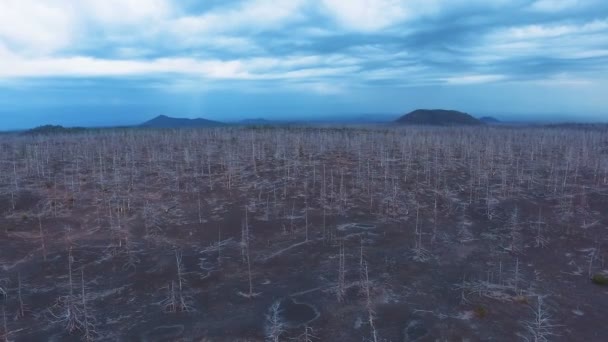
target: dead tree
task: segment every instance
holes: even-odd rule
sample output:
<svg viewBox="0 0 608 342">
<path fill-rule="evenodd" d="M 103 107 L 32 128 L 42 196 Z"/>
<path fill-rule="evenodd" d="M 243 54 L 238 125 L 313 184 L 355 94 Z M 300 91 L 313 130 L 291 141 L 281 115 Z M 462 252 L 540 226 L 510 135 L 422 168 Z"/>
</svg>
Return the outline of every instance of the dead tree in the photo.
<svg viewBox="0 0 608 342">
<path fill-rule="evenodd" d="M 363 271 L 364 269 L 363 276 L 364 278 L 362 282 L 363 284 L 363 289 L 365 297 L 366 303 L 366 308 L 368 316 L 368 323 L 370 328 L 370 332 L 371 336 L 369 340 L 373 342 L 378 342 L 379 338 L 375 324 L 376 315 L 373 304 L 371 296 L 371 291 L 372 285 L 369 279 L 368 267 L 367 262 L 364 262 Z"/>
<path fill-rule="evenodd" d="M 63 326 L 68 333 L 72 333 L 79 330 L 84 330 L 85 326 L 85 321 L 82 308 L 79 304 L 77 296 L 75 294 L 75 286 L 73 280 L 73 273 L 72 269 L 74 260 L 72 254 L 72 248 L 69 246 L 68 259 L 68 294 L 59 298 L 54 308 L 49 310 L 52 322 Z"/>
<path fill-rule="evenodd" d="M 249 230 L 247 208 L 246 209 L 246 218 L 243 233 L 244 231 L 244 241 L 242 241 L 242 249 L 243 247 L 245 261 L 247 265 L 248 285 L 248 293 L 239 292 L 239 294 L 247 298 L 252 298 L 256 297 L 260 295 L 260 293 L 255 293 L 253 290 L 253 284 L 251 264 L 250 247 Z"/>
<path fill-rule="evenodd" d="M 286 330 L 286 325 L 283 320 L 282 316 L 282 312 L 280 308 L 280 301 L 275 301 L 271 306 L 268 313 L 266 314 L 265 331 L 266 342 L 279 342 L 280 337 Z"/>
<path fill-rule="evenodd" d="M 43 255 L 43 259 L 46 263 L 47 257 L 47 252 L 46 248 L 45 237 L 42 225 L 41 218 L 41 214 L 38 215 L 39 231 L 39 235 L 42 253 Z"/>
<path fill-rule="evenodd" d="M 415 245 L 413 249 L 413 261 L 424 262 L 429 261 L 430 255 L 429 251 L 424 248 L 422 244 L 422 230 L 419 224 L 419 206 L 418 204 L 416 209 L 415 230 Z"/>
<path fill-rule="evenodd" d="M 0 299 L 1 299 L 5 301 L 7 299 L 8 295 L 5 289 L 3 288 L 4 282 L 1 278 L 0 280 Z"/>
<path fill-rule="evenodd" d="M 346 285 L 345 276 L 346 272 L 345 265 L 345 251 L 343 242 L 340 246 L 338 258 L 338 279 L 336 289 L 336 295 L 339 302 L 343 302 L 345 297 L 346 291 Z"/>
<path fill-rule="evenodd" d="M 2 310 L 3 328 L 2 335 L 0 335 L 1 339 L 2 337 L 2 342 L 10 342 L 9 337 L 10 332 L 8 329 L 8 325 L 7 320 L 6 311 L 4 303 L 2 305 Z"/>
<path fill-rule="evenodd" d="M 538 221 L 534 222 L 536 225 L 536 229 L 535 246 L 538 247 L 545 247 L 545 246 L 548 242 L 548 240 L 543 233 L 543 226 L 545 223 L 542 219 L 542 210 L 543 209 L 539 208 Z"/>
<path fill-rule="evenodd" d="M 525 320 L 521 322 L 527 333 L 527 335 L 522 336 L 526 341 L 535 342 L 547 342 L 553 336 L 557 336 L 556 329 L 560 326 L 555 324 L 545 304 L 544 304 L 542 296 L 537 296 L 537 301 L 536 305 L 531 307 L 534 316 L 529 320 Z"/>
<path fill-rule="evenodd" d="M 95 327 L 95 322 L 94 317 L 90 315 L 90 312 L 88 307 L 86 290 L 84 276 L 84 266 L 81 270 L 81 303 L 83 318 L 83 328 L 82 326 L 83 333 L 83 337 L 85 341 L 91 341 L 95 340 L 97 333 Z"/>
<path fill-rule="evenodd" d="M 175 252 L 176 274 L 176 280 L 172 280 L 167 287 L 167 296 L 162 303 L 165 311 L 170 313 L 183 312 L 189 312 L 193 311 L 189 297 L 185 295 L 185 289 L 186 283 L 185 274 L 183 270 L 182 253 L 176 249 Z"/>
<path fill-rule="evenodd" d="M 300 335 L 297 337 L 296 341 L 301 342 L 312 342 L 318 338 L 314 335 L 314 329 L 311 327 L 305 324 L 304 328 L 304 332 Z"/>
<path fill-rule="evenodd" d="M 25 304 L 23 299 L 22 290 L 23 286 L 21 278 L 21 274 L 20 271 L 17 275 L 17 283 L 18 281 L 17 288 L 17 289 L 18 311 L 16 317 L 17 318 L 21 318 L 25 317 L 25 315 L 27 308 Z"/>
</svg>

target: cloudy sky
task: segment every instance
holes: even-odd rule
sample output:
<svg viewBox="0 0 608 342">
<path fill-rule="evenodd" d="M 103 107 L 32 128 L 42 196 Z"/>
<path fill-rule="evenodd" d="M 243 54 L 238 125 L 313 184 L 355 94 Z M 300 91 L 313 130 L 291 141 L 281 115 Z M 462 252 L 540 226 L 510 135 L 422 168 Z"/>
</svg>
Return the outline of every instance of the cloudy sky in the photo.
<svg viewBox="0 0 608 342">
<path fill-rule="evenodd" d="M 0 0 L 0 129 L 23 128 L 45 123 L 72 125 L 113 125 L 139 122 L 159 114 L 229 120 L 254 117 L 277 118 L 319 118 L 331 116 L 398 114 L 418 108 L 447 108 L 517 120 L 608 120 L 608 0 L 235 0 Z"/>
</svg>

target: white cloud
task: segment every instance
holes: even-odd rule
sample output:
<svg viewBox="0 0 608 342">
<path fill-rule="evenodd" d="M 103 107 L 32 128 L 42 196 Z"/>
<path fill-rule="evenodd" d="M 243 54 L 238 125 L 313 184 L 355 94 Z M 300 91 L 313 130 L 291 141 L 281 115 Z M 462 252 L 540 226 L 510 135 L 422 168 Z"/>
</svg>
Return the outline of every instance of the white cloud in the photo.
<svg viewBox="0 0 608 342">
<path fill-rule="evenodd" d="M 17 0 L 0 0 L 0 41 L 17 49 L 22 50 L 26 53 L 40 52 L 47 53 L 67 46 L 71 41 L 74 28 L 72 15 L 61 6 L 59 2 L 55 1 Z"/>
<path fill-rule="evenodd" d="M 350 30 L 362 32 L 373 32 L 383 30 L 404 22 L 412 22 L 434 17 L 468 8 L 489 9 L 495 9 L 511 4 L 512 0 L 387 0 L 321 0 L 322 7 L 331 18 L 342 27 Z"/>
<path fill-rule="evenodd" d="M 604 58 L 608 57 L 608 49 L 603 49 L 599 48 L 601 49 L 592 49 L 586 50 L 574 51 L 569 55 L 573 58 L 597 58 L 604 57 Z"/>
<path fill-rule="evenodd" d="M 351 0 L 347 1 L 337 0 L 323 0 L 322 2 L 325 8 L 332 17 L 343 27 L 359 31 L 374 31 L 382 29 L 395 24 L 407 18 L 410 13 L 405 1 L 397 0 Z"/>
<path fill-rule="evenodd" d="M 78 43 L 78 39 L 87 39 L 90 27 L 107 34 L 116 30 L 136 27 L 140 29 L 146 29 L 145 24 L 153 20 L 159 20 L 173 12 L 170 0 L 66 0 L 0 0 L 0 41 L 10 46 L 16 51 L 28 55 L 41 55 L 50 54 L 70 47 Z"/>
<path fill-rule="evenodd" d="M 588 3 L 594 0 L 586 0 L 582 1 L 578 0 L 538 0 L 533 3 L 530 7 L 531 10 L 541 12 L 558 12 L 574 8 L 578 6 L 582 5 L 586 2 Z"/>
<path fill-rule="evenodd" d="M 211 78 L 239 78 L 243 79 L 251 77 L 243 68 L 242 63 L 238 61 L 200 60 L 188 58 L 164 58 L 153 60 L 111 60 L 88 57 L 67 57 L 63 58 L 42 58 L 30 59 L 14 58 L 8 59 L 4 57 L 3 64 L 7 67 L 0 70 L 0 77 L 5 78 L 52 77 L 61 76 L 65 77 L 126 76 L 169 74 L 173 73 L 180 74 L 205 76 Z"/>
<path fill-rule="evenodd" d="M 0 79 L 40 78 L 47 77 L 99 77 L 158 76 L 173 74 L 186 77 L 194 77 L 215 80 L 229 79 L 236 80 L 266 80 L 279 79 L 314 80 L 321 77 L 349 75 L 357 70 L 357 66 L 349 65 L 322 66 L 317 56 L 296 56 L 284 58 L 254 58 L 239 60 L 200 59 L 190 58 L 162 58 L 150 60 L 133 59 L 117 60 L 86 57 L 62 57 L 22 58 L 4 50 L 0 49 L 0 56 L 3 66 L 0 70 Z"/>
<path fill-rule="evenodd" d="M 455 76 L 447 77 L 442 79 L 445 83 L 453 85 L 461 85 L 476 84 L 491 83 L 505 80 L 508 78 L 504 75 L 496 74 L 482 74 L 478 75 L 467 75 Z"/>
<path fill-rule="evenodd" d="M 608 30 L 608 20 L 596 20 L 580 25 L 571 25 L 562 24 L 546 25 L 528 25 L 510 28 L 497 32 L 497 36 L 493 38 L 501 39 L 524 40 L 550 38 L 575 34 L 587 34 L 604 31 Z"/>
<path fill-rule="evenodd" d="M 246 54 L 258 54 L 264 51 L 258 43 L 254 40 L 249 38 L 236 35 L 212 34 L 194 34 L 174 33 L 169 37 L 172 47 L 180 48 L 198 48 L 202 55 L 211 52 L 215 52 L 219 51 Z"/>
<path fill-rule="evenodd" d="M 120 47 L 116 49 L 115 50 L 115 54 L 119 57 L 117 58 L 126 59 L 140 58 L 148 55 L 153 54 L 153 50 L 148 48 L 126 47 Z"/>
<path fill-rule="evenodd" d="M 279 1 L 271 0 L 254 0 L 241 3 L 238 5 L 209 12 L 196 16 L 189 16 L 181 17 L 169 23 L 169 30 L 174 34 L 178 36 L 184 36 L 196 34 L 203 34 L 223 32 L 229 32 L 237 30 L 256 31 L 276 28 L 290 21 L 295 20 L 299 17 L 299 11 L 306 2 L 302 0 Z"/>
<path fill-rule="evenodd" d="M 487 33 L 480 41 L 478 45 L 468 49 L 469 56 L 466 60 L 477 65 L 483 65 L 491 67 L 504 67 L 509 68 L 511 62 L 517 63 L 517 59 L 532 60 L 536 58 L 540 60 L 548 58 L 556 60 L 560 59 L 579 60 L 590 58 L 604 58 L 608 56 L 606 48 L 608 44 L 608 20 L 597 20 L 578 25 L 560 23 L 540 25 L 527 25 L 503 28 Z"/>
<path fill-rule="evenodd" d="M 338 95 L 344 93 L 345 89 L 340 85 L 335 83 L 323 82 L 307 82 L 305 83 L 293 84 L 289 87 L 295 90 L 302 90 L 314 93 L 320 95 Z"/>
<path fill-rule="evenodd" d="M 166 0 L 78 0 L 77 5 L 86 15 L 103 24 L 116 24 L 120 25 L 139 24 L 153 20 L 158 20 L 171 15 L 174 10 L 170 2 Z"/>
<path fill-rule="evenodd" d="M 534 80 L 529 83 L 532 83 L 547 86 L 563 86 L 576 87 L 589 86 L 594 84 L 595 82 L 593 79 L 580 77 L 569 73 L 561 73 L 559 74 L 553 75 L 543 79 Z"/>
<path fill-rule="evenodd" d="M 332 93 L 330 84 L 347 80 L 351 84 L 469 84 L 508 81 L 518 78 L 508 71 L 512 63 L 539 58 L 587 59 L 608 57 L 608 18 L 575 25 L 581 18 L 550 22 L 555 15 L 528 12 L 553 12 L 584 8 L 600 0 L 546 0 L 530 1 L 493 0 L 245 0 L 221 2 L 201 13 L 188 12 L 183 2 L 175 0 L 0 0 L 0 79 L 55 77 L 141 77 L 171 74 L 177 79 L 212 80 L 297 80 L 309 89 Z M 430 32 L 446 18 L 459 21 L 459 25 L 480 24 L 474 44 L 454 42 L 436 48 L 433 35 L 428 35 L 429 42 L 420 49 L 406 38 L 398 42 L 396 38 Z M 485 26 L 483 11 L 505 10 L 503 17 L 522 12 L 527 16 L 519 19 L 526 25 L 508 27 Z M 349 31 L 351 35 L 375 33 L 358 42 L 356 38 L 335 45 L 344 52 L 330 54 L 332 41 Z M 279 42 L 271 42 L 273 31 L 282 33 Z M 450 65 L 461 63 L 466 69 L 450 70 Z M 292 56 L 283 56 L 284 51 L 291 51 Z M 147 55 L 165 58 L 146 59 Z"/>
</svg>

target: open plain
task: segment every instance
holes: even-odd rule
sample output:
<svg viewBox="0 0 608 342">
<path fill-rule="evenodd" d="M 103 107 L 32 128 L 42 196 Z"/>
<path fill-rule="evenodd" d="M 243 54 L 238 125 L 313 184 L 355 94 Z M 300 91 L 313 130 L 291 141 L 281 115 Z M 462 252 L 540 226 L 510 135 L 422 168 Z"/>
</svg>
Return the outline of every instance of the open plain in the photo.
<svg viewBox="0 0 608 342">
<path fill-rule="evenodd" d="M 511 341 L 606 341 L 608 337 L 608 265 L 604 264 L 608 249 L 608 130 L 603 127 L 374 127 L 226 127 L 203 129 L 133 129 L 86 131 L 69 134 L 28 135 L 6 134 L 0 136 L 0 334 L 2 341 Z"/>
</svg>

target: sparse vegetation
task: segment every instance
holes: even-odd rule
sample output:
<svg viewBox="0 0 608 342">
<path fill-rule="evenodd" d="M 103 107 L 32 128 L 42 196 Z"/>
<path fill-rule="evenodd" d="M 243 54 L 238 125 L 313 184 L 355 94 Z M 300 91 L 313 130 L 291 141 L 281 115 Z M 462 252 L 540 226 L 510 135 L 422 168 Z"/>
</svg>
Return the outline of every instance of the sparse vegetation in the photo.
<svg viewBox="0 0 608 342">
<path fill-rule="evenodd" d="M 488 310 L 483 306 L 478 305 L 478 306 L 475 307 L 473 311 L 474 311 L 476 317 L 480 319 L 482 319 L 486 317 L 488 313 Z"/>
<path fill-rule="evenodd" d="M 4 135 L 0 137 L 0 295 L 2 322 L 0 337 L 12 341 L 63 340 L 132 340 L 288 341 L 401 341 L 408 338 L 492 340 L 593 340 L 608 334 L 604 321 L 607 299 L 600 286 L 608 283 L 604 274 L 608 216 L 608 129 L 579 127 L 512 127 L 487 125 L 472 127 L 231 127 L 179 130 L 121 129 L 39 135 Z M 586 310 L 585 322 L 571 315 Z M 532 313 L 524 308 L 531 302 Z"/>
<path fill-rule="evenodd" d="M 591 279 L 594 284 L 605 286 L 608 286 L 608 276 L 607 276 L 603 274 L 595 274 Z"/>
</svg>

